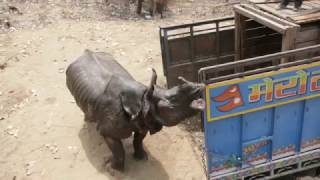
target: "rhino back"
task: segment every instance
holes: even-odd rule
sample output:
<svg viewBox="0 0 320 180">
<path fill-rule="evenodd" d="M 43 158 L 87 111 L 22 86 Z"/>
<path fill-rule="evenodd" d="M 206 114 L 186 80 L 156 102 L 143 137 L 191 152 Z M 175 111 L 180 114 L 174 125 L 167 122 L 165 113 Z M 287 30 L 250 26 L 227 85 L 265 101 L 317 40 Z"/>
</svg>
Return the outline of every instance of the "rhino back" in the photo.
<svg viewBox="0 0 320 180">
<path fill-rule="evenodd" d="M 112 78 L 117 77 L 133 80 L 132 76 L 119 64 L 116 62 L 112 56 L 106 53 L 99 52 L 97 53 L 86 50 L 83 56 L 79 58 L 70 65 L 66 71 L 67 85 L 70 91 L 74 97 L 78 105 L 83 106 L 89 103 L 93 104 L 94 103 L 96 104 L 97 99 L 102 96 L 106 88 L 110 82 Z"/>
</svg>

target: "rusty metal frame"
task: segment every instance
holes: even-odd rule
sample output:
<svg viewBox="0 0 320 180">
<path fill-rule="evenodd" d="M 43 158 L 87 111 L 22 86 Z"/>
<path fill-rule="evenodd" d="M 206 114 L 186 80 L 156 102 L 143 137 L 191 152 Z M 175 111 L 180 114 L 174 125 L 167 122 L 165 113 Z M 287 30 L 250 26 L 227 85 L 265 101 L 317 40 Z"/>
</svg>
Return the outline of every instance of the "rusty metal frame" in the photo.
<svg viewBox="0 0 320 180">
<path fill-rule="evenodd" d="M 190 64 L 194 64 L 196 60 L 194 54 L 195 54 L 194 43 L 193 38 L 195 33 L 200 33 L 198 32 L 206 31 L 215 30 L 217 39 L 216 42 L 216 51 L 217 55 L 216 58 L 211 58 L 203 60 L 204 61 L 209 61 L 220 58 L 220 45 L 218 39 L 219 41 L 220 29 L 223 28 L 232 28 L 234 27 L 233 23 L 232 25 L 220 26 L 220 22 L 225 21 L 229 21 L 234 20 L 234 16 L 229 16 L 227 17 L 221 18 L 204 21 L 202 21 L 195 23 L 190 23 L 181 25 L 173 26 L 160 27 L 159 31 L 160 39 L 160 44 L 162 53 L 162 57 L 163 71 L 165 76 L 167 75 L 167 71 L 170 66 L 181 66 Z M 169 50 L 169 38 L 172 37 L 178 36 L 181 35 L 186 35 L 190 37 L 191 39 L 191 49 L 190 47 L 191 54 L 191 58 L 190 62 L 174 65 L 171 64 L 172 61 L 170 57 Z M 202 30 L 194 30 L 195 27 L 203 25 L 207 25 L 208 24 L 215 24 L 215 28 L 210 28 Z M 169 34 L 169 32 L 175 30 L 182 29 L 185 28 L 189 28 L 189 32 L 180 33 L 174 34 Z"/>
</svg>

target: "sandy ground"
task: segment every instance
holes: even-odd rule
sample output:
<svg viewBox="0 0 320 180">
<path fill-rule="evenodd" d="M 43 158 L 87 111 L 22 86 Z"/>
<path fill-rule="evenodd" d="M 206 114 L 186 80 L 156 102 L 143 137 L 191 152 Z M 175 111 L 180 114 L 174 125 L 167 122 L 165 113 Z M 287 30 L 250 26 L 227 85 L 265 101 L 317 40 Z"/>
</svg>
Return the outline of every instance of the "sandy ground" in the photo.
<svg viewBox="0 0 320 180">
<path fill-rule="evenodd" d="M 231 14 L 228 7 L 221 8 L 224 1 L 204 0 L 192 1 L 177 0 L 169 2 L 169 9 L 165 19 L 146 20 L 134 14 L 135 4 L 121 1 L 74 1 L 63 0 L 59 1 L 5 1 L 0 8 L 0 26 L 2 30 L 0 36 L 0 180 L 80 180 L 133 179 L 142 180 L 157 179 L 161 180 L 172 179 L 188 179 L 201 180 L 205 178 L 202 166 L 199 144 L 201 133 L 194 128 L 191 134 L 184 125 L 165 129 L 158 134 L 145 137 L 145 147 L 149 154 L 149 161 L 135 161 L 132 157 L 133 150 L 130 139 L 125 141 L 126 153 L 126 165 L 124 174 L 108 170 L 104 160 L 111 155 L 103 140 L 96 132 L 93 125 L 83 123 L 83 115 L 75 103 L 65 85 L 65 68 L 86 49 L 111 53 L 138 80 L 147 84 L 151 76 L 150 68 L 154 67 L 158 72 L 160 85 L 165 85 L 162 69 L 158 30 L 159 26 L 171 24 L 179 24 L 196 20 L 212 18 Z M 20 12 L 8 9 L 8 5 L 14 5 Z"/>
</svg>

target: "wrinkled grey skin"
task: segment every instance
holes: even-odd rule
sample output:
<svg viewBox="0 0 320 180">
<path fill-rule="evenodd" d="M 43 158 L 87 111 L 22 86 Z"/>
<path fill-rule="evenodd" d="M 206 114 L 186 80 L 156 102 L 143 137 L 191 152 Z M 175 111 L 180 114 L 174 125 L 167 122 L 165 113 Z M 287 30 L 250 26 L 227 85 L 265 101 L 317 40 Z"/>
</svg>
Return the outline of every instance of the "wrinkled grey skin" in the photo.
<svg viewBox="0 0 320 180">
<path fill-rule="evenodd" d="M 181 85 L 167 90 L 156 86 L 156 81 L 157 77 L 154 69 L 149 88 L 138 82 L 119 64 L 114 59 L 110 54 L 86 50 L 84 54 L 71 64 L 69 66 L 66 72 L 66 79 L 68 88 L 75 99 L 77 104 L 85 114 L 85 120 L 91 122 L 97 122 L 97 131 L 104 137 L 105 141 L 112 152 L 111 166 L 115 169 L 120 170 L 124 169 L 125 152 L 121 140 L 129 137 L 134 133 L 133 147 L 135 151 L 133 156 L 137 159 L 147 159 L 147 155 L 143 148 L 143 140 L 147 133 L 153 134 L 161 130 L 162 126 L 174 126 L 185 119 L 194 115 L 199 112 L 196 101 L 199 98 L 205 85 L 189 82 L 182 78 L 180 78 L 184 83 Z"/>
</svg>

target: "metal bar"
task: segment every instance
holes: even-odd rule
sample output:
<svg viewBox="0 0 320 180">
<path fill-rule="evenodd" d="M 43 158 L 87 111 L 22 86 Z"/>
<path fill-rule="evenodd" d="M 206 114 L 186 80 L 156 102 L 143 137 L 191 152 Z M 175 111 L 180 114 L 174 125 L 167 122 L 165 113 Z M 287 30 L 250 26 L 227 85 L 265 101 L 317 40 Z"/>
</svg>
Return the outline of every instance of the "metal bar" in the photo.
<svg viewBox="0 0 320 180">
<path fill-rule="evenodd" d="M 167 30 L 171 30 L 183 28 L 188 28 L 190 26 L 197 26 L 206 24 L 215 23 L 217 21 L 227 21 L 234 20 L 234 17 L 232 16 L 226 16 L 228 17 L 214 19 L 210 20 L 202 21 L 195 23 L 189 23 L 176 26 L 172 26 L 162 27 L 160 28 Z"/>
<path fill-rule="evenodd" d="M 291 62 L 283 64 L 279 64 L 279 65 L 262 68 L 244 72 L 219 77 L 210 79 L 208 80 L 204 80 L 204 82 L 208 83 L 212 83 L 219 82 L 232 79 L 234 78 L 238 78 L 242 77 L 256 74 L 270 71 L 274 70 L 278 70 L 282 68 L 290 67 L 291 66 L 295 66 L 303 64 L 315 62 L 320 60 L 320 56 L 314 58 Z"/>
<path fill-rule="evenodd" d="M 231 69 L 231 67 L 234 68 L 237 66 L 244 66 L 260 64 L 266 62 L 270 62 L 268 61 L 273 60 L 276 58 L 286 57 L 298 54 L 299 53 L 311 52 L 320 51 L 320 44 L 312 46 L 311 46 L 288 51 L 275 53 L 257 57 L 241 60 L 239 61 L 222 64 L 202 68 L 198 71 L 210 71 L 208 72 L 216 71 L 219 69 Z"/>
<path fill-rule="evenodd" d="M 204 59 L 200 61 L 195 61 L 197 62 L 193 63 L 188 62 L 175 65 L 171 65 L 170 68 L 174 68 L 182 66 L 184 66 L 192 64 L 205 63 L 207 62 L 216 60 L 225 58 L 229 58 L 234 57 L 234 54 L 230 54 L 232 55 L 228 55 L 222 56 L 219 58 L 216 57 Z"/>
<path fill-rule="evenodd" d="M 164 69 L 163 73 L 165 77 L 167 75 L 167 71 L 165 70 L 167 70 L 166 65 L 167 61 L 166 63 L 166 56 L 164 52 L 165 52 L 164 45 L 164 38 L 162 34 L 162 30 L 163 31 L 160 27 L 159 30 L 160 43 L 161 51 L 162 61 L 163 71 Z"/>
<path fill-rule="evenodd" d="M 168 37 L 172 37 L 185 35 L 189 35 L 191 33 L 189 32 L 182 32 L 184 33 L 176 34 L 172 34 L 168 35 Z"/>
<path fill-rule="evenodd" d="M 170 52 L 168 42 L 167 31 L 165 30 L 163 30 L 164 40 L 165 56 L 165 60 L 166 66 L 165 64 L 166 68 L 165 68 L 167 72 L 167 70 L 170 64 L 170 59 L 169 50 Z"/>
<path fill-rule="evenodd" d="M 275 175 L 272 177 L 266 177 L 267 180 L 270 179 L 272 179 L 280 177 L 287 175 L 292 174 L 303 171 L 315 168 L 320 167 L 320 163 L 318 164 L 312 165 L 307 167 L 299 168 L 295 170 L 290 171 L 283 173 Z"/>
<path fill-rule="evenodd" d="M 269 168 L 271 172 L 274 168 L 270 168 L 273 167 L 280 168 L 275 166 L 278 165 L 282 167 L 295 164 L 296 163 L 298 163 L 302 161 L 302 159 L 309 160 L 313 158 L 319 158 L 320 156 L 320 149 L 319 149 L 297 155 L 277 160 L 267 163 L 260 165 L 255 166 L 251 168 L 238 171 L 217 176 L 210 176 L 210 179 L 214 180 L 214 179 L 218 180 L 219 179 L 227 179 L 232 178 L 230 179 L 237 177 L 237 178 L 241 178 L 243 177 L 238 177 L 240 173 L 241 174 L 246 174 L 245 178 L 246 177 L 251 176 L 257 174 L 249 173 L 243 173 L 248 171 L 251 172 L 258 172 L 255 170 L 262 169 L 265 167 Z M 279 177 L 301 171 L 314 168 L 320 166 L 320 163 L 318 164 L 311 165 L 297 170 L 290 171 L 283 173 L 275 175 L 272 177 L 264 177 L 267 179 L 273 179 L 271 178 Z M 291 160 L 294 160 L 292 164 L 287 162 L 291 162 Z"/>
<path fill-rule="evenodd" d="M 168 37 L 182 36 L 183 35 L 190 34 L 190 32 L 182 32 L 184 33 L 169 34 L 168 33 Z M 194 33 L 197 33 L 205 31 L 209 31 L 216 32 L 212 30 L 214 30 L 217 28 L 208 28 L 206 29 L 198 30 L 194 30 Z M 231 26 L 221 26 L 220 29 L 227 30 L 234 29 L 234 25 L 229 25 Z"/>
</svg>

